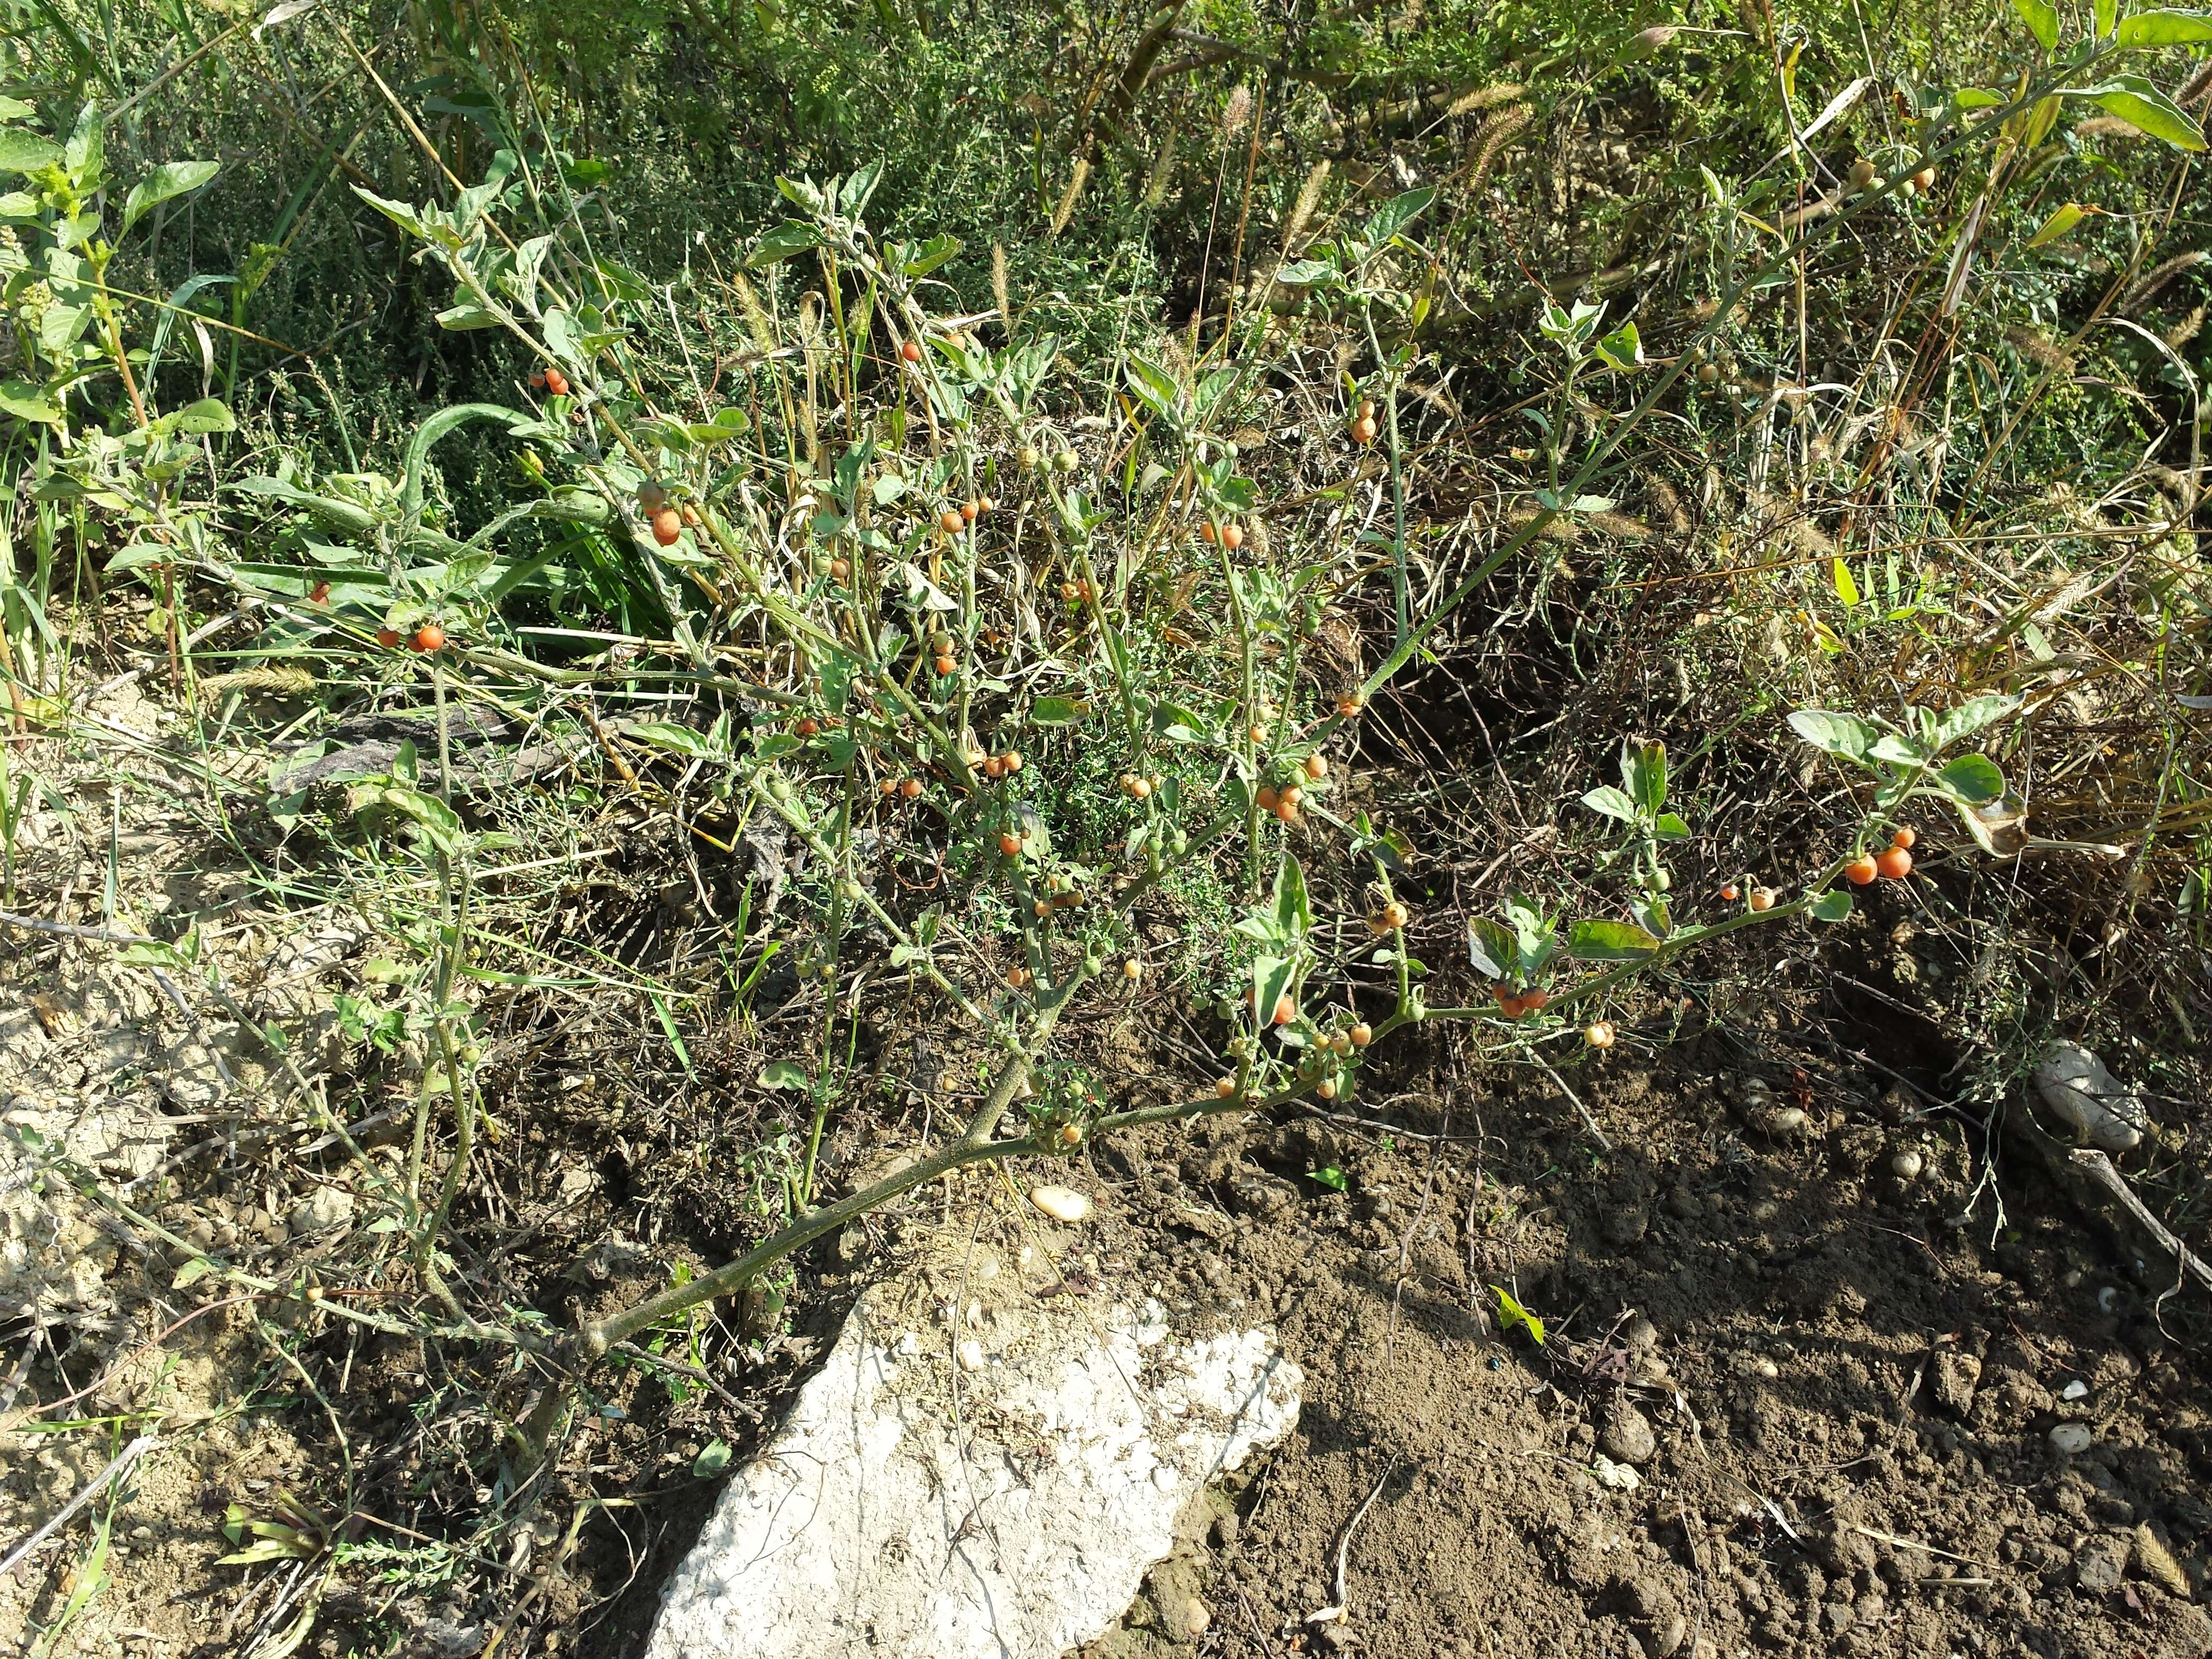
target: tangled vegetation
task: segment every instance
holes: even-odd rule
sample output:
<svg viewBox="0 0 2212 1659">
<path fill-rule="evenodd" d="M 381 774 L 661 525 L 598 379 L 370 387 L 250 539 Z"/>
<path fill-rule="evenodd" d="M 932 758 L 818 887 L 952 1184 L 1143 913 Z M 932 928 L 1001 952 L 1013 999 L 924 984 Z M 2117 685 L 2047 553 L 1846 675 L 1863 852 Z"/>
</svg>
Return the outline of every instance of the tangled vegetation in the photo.
<svg viewBox="0 0 2212 1659">
<path fill-rule="evenodd" d="M 1968 1097 L 1996 1101 L 2062 1018 L 2194 1033 L 2212 874 L 2203 505 L 2205 15 L 1899 7 L 1874 35 L 1855 8 L 1552 9 L 1016 10 L 981 21 L 925 4 L 725 8 L 684 6 L 25 9 L 0 117 L 7 559 L 0 562 L 0 924 L 22 985 L 43 939 L 111 952 L 256 1062 L 227 1111 L 279 1133 L 122 1184 L 50 1127 L 10 1120 L 20 1180 L 74 1194 L 171 1267 L 107 1353 L 216 1302 L 250 1307 L 276 1365 L 339 1425 L 355 1343 L 414 1345 L 469 1479 L 431 1493 L 399 1571 L 465 1578 L 551 1502 L 592 1502 L 573 1431 L 644 1376 L 678 1399 L 707 1385 L 702 1310 L 737 1295 L 746 1344 L 781 1328 L 796 1253 L 895 1197 L 976 1163 L 1070 1158 L 1132 1127 L 1361 1100 L 1447 1038 L 1553 1076 L 1664 1042 L 1679 984 L 1750 977 L 1776 938 L 1856 927 L 1867 889 L 1908 883 L 1933 925 L 1987 942 Z M 526 1158 L 556 1069 L 586 1113 L 623 1068 L 728 1120 L 695 1161 L 737 1196 L 697 1201 L 698 1269 L 582 1303 L 510 1236 L 495 1171 Z M 353 1523 L 381 1470 L 356 1443 L 328 1490 L 229 1518 L 244 1560 L 307 1564 L 255 1651 L 304 1642 L 330 1596 L 361 1650 L 402 1650 L 364 1589 L 394 1559 Z M 312 1136 L 343 1152 L 356 1229 L 313 1260 L 193 1231 L 204 1182 Z M 324 1008 L 286 1011 L 223 935 L 335 913 L 359 921 L 369 963 Z M 117 879 L 125 814 L 149 790 L 228 875 L 220 901 L 146 906 Z M 2203 1207 L 2200 1127 L 2179 1124 L 2155 1178 L 2177 1228 Z M 860 1155 L 912 1085 L 927 1148 L 885 1173 Z M 1163 1034 L 1143 1079 L 1099 1040 L 1134 1008 Z M 623 1029 L 626 1059 L 589 1062 L 565 1045 L 594 1012 Z M 123 676 L 167 711 L 135 731 L 101 706 Z M 556 1616 L 482 1583 L 500 1628 Z M 30 1294 L 24 1330 L 69 1320 Z"/>
</svg>

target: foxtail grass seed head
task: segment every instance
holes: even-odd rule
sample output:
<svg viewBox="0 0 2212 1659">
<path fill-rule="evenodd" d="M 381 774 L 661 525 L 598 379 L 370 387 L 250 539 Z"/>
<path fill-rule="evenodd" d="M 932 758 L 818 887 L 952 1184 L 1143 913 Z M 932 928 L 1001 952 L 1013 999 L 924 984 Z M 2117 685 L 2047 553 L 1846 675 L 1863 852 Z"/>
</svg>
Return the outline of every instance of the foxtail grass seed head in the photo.
<svg viewBox="0 0 2212 1659">
<path fill-rule="evenodd" d="M 1253 95 L 1247 86 L 1240 84 L 1230 93 L 1223 111 L 1220 125 L 1221 137 L 1224 142 L 1236 138 L 1251 118 L 1254 106 Z"/>
</svg>

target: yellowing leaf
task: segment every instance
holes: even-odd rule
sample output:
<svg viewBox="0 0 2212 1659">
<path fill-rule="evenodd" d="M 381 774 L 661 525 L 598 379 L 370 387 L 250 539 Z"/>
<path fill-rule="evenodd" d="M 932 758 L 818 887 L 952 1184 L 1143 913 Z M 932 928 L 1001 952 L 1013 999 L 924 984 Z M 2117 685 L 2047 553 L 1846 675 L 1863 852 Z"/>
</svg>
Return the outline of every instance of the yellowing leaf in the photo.
<svg viewBox="0 0 2212 1659">
<path fill-rule="evenodd" d="M 1498 1299 L 1502 1323 L 1509 1330 L 1517 1326 L 1525 1328 L 1534 1341 L 1540 1346 L 1545 1342 L 1545 1327 L 1542 1319 L 1528 1310 L 1510 1292 L 1502 1286 L 1493 1285 L 1491 1288 Z"/>
<path fill-rule="evenodd" d="M 2077 204 L 2067 203 L 2051 212 L 2026 243 L 2028 248 L 2040 247 L 2069 234 L 2092 210 Z"/>
<path fill-rule="evenodd" d="M 1832 560 L 1832 575 L 1835 590 L 1841 602 L 1847 607 L 1854 607 L 1859 604 L 1862 595 L 1845 561 L 1841 558 Z"/>
</svg>

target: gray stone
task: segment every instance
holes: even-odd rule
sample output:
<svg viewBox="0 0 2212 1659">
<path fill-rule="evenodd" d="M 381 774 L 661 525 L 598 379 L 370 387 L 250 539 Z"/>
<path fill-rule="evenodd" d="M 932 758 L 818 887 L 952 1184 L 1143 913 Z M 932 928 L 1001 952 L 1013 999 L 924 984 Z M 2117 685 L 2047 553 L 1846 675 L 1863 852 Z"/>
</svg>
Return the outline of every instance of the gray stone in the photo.
<svg viewBox="0 0 2212 1659">
<path fill-rule="evenodd" d="M 2081 1589 L 2094 1595 L 2104 1595 L 2120 1588 L 2130 1558 L 2131 1539 L 2123 1535 L 2102 1534 L 2087 1540 L 2076 1552 L 2074 1565 L 2075 1580 Z"/>
<path fill-rule="evenodd" d="M 332 1231 L 351 1220 L 355 1207 L 352 1195 L 340 1188 L 319 1187 L 294 1206 L 288 1217 L 288 1226 L 291 1236 L 296 1238 Z"/>
<path fill-rule="evenodd" d="M 1601 1437 L 1601 1446 L 1605 1454 L 1618 1462 L 1638 1466 L 1649 1462 L 1656 1454 L 1657 1442 L 1650 1423 L 1636 1407 L 1624 1401 L 1615 1404 L 1607 1413 Z"/>
<path fill-rule="evenodd" d="M 2095 1054 L 2076 1044 L 2057 1039 L 2044 1051 L 2034 1076 L 2036 1089 L 2045 1105 L 2088 1144 L 2110 1153 L 2130 1151 L 2141 1142 L 2148 1116 L 2142 1103 L 2115 1079 Z"/>
</svg>

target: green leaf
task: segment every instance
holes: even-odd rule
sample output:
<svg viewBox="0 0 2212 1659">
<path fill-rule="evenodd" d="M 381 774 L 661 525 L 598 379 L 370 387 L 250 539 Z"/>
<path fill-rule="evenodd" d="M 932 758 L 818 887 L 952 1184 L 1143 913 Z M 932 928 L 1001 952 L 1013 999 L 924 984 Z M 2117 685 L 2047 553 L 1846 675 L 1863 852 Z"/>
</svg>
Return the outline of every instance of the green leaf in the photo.
<svg viewBox="0 0 2212 1659">
<path fill-rule="evenodd" d="M 1541 1346 L 1546 1340 L 1545 1327 L 1543 1320 L 1527 1309 L 1510 1292 L 1501 1286 L 1493 1285 L 1492 1288 L 1498 1301 L 1502 1323 L 1508 1331 L 1517 1327 L 1525 1330 L 1537 1346 Z"/>
<path fill-rule="evenodd" d="M 2021 699 L 2013 694 L 1990 693 L 1972 698 L 1937 716 L 1933 731 L 1933 746 L 1937 751 L 1964 738 L 1983 730 L 2013 714 L 2020 706 Z"/>
<path fill-rule="evenodd" d="M 1831 923 L 1842 921 L 1852 913 L 1853 902 L 1849 893 L 1838 890 L 1823 893 L 1817 897 L 1811 908 L 1811 914 L 1818 920 Z"/>
<path fill-rule="evenodd" d="M 2191 153 L 2204 151 L 2208 143 L 2199 125 L 2160 90 L 2140 76 L 2116 76 L 2112 89 L 2098 93 L 2093 100 L 2098 106 L 2178 149 Z"/>
<path fill-rule="evenodd" d="M 46 397 L 40 388 L 21 380 L 9 380 L 0 383 L 0 413 L 23 421 L 46 424 L 58 424 L 64 420 L 64 412 L 59 404 Z"/>
<path fill-rule="evenodd" d="M 1363 233 L 1365 240 L 1371 246 L 1379 246 L 1396 236 L 1434 201 L 1437 192 L 1434 187 L 1424 187 L 1402 193 L 1382 204 L 1369 219 Z"/>
<path fill-rule="evenodd" d="M 1633 321 L 1629 321 L 1596 343 L 1594 349 L 1596 355 L 1611 368 L 1622 372 L 1627 372 L 1642 366 L 1644 359 L 1638 331 Z"/>
<path fill-rule="evenodd" d="M 1839 599 L 1846 608 L 1856 606 L 1862 601 L 1860 591 L 1846 562 L 1842 557 L 1832 560 L 1832 579 L 1835 590 Z"/>
<path fill-rule="evenodd" d="M 1977 805 L 2000 799 L 2005 793 L 2005 781 L 2001 769 L 1984 755 L 1972 754 L 1955 757 L 1935 775 L 1944 792 L 1964 804 Z"/>
<path fill-rule="evenodd" d="M 1332 1164 L 1313 1170 L 1310 1173 L 1312 1179 L 1320 1186 L 1340 1194 L 1348 1191 L 1348 1181 L 1342 1169 L 1337 1165 Z"/>
<path fill-rule="evenodd" d="M 1601 920 L 1575 921 L 1570 927 L 1567 950 L 1569 956 L 1582 960 L 1607 961 L 1632 961 L 1651 956 L 1659 947 L 1662 940 L 1643 927 L 1633 923 Z"/>
<path fill-rule="evenodd" d="M 1272 1024 L 1273 1011 L 1280 1000 L 1290 993 L 1296 969 L 1295 961 L 1262 953 L 1255 956 L 1254 963 L 1255 1003 L 1255 1017 L 1263 1029 Z"/>
<path fill-rule="evenodd" d="M 186 1288 L 215 1270 L 216 1263 L 204 1255 L 196 1255 L 188 1259 L 182 1264 L 173 1280 L 173 1288 L 179 1290 Z"/>
<path fill-rule="evenodd" d="M 819 245 L 820 236 L 814 226 L 794 221 L 788 221 L 761 235 L 746 262 L 749 267 L 757 268 L 777 263 Z"/>
<path fill-rule="evenodd" d="M 1674 812 L 1661 812 L 1654 821 L 1654 832 L 1658 838 L 1669 841 L 1686 839 L 1691 833 L 1689 825 L 1682 817 Z"/>
<path fill-rule="evenodd" d="M 1062 726 L 1074 723 L 1087 712 L 1086 705 L 1067 698 L 1057 696 L 1043 696 L 1036 699 L 1030 709 L 1029 718 L 1031 724 L 1043 726 Z"/>
<path fill-rule="evenodd" d="M 125 204 L 120 234 L 127 234 L 137 220 L 156 205 L 200 188 L 215 177 L 220 164 L 210 161 L 165 162 L 156 167 L 129 192 Z"/>
<path fill-rule="evenodd" d="M 1621 764 L 1624 787 L 1645 815 L 1656 815 L 1665 803 L 1668 787 L 1668 767 L 1665 746 L 1661 741 L 1640 742 L 1631 739 L 1624 741 Z"/>
<path fill-rule="evenodd" d="M 505 319 L 497 313 L 473 304 L 465 303 L 438 312 L 434 319 L 441 327 L 450 331 L 465 331 L 501 327 Z"/>
<path fill-rule="evenodd" d="M 1802 738 L 1826 753 L 1863 763 L 1881 733 L 1870 723 L 1853 714 L 1810 709 L 1796 711 L 1788 717 L 1790 725 Z"/>
<path fill-rule="evenodd" d="M 1638 817 L 1636 804 L 1625 791 L 1613 786 L 1605 785 L 1592 789 L 1582 797 L 1582 804 L 1597 812 L 1619 820 L 1632 823 Z"/>
<path fill-rule="evenodd" d="M 14 127 L 0 127 L 0 172 L 27 174 L 40 172 L 61 161 L 62 148 L 42 136 Z"/>
<path fill-rule="evenodd" d="M 710 1479 L 720 1474 L 732 1459 L 732 1449 L 726 1442 L 718 1437 L 709 1442 L 695 1458 L 691 1472 L 696 1478 Z"/>
<path fill-rule="evenodd" d="M 2090 211 L 2079 204 L 2068 203 L 2053 210 L 2027 240 L 2025 246 L 2031 249 L 2043 246 L 2068 234 Z"/>
<path fill-rule="evenodd" d="M 718 751 L 707 735 L 677 722 L 638 722 L 625 728 L 623 735 L 659 747 L 693 757 L 713 757 Z"/>
<path fill-rule="evenodd" d="M 1490 917 L 1470 916 L 1466 926 L 1470 963 L 1486 979 L 1493 981 L 1508 978 L 1518 955 L 1517 942 L 1510 930 Z"/>
<path fill-rule="evenodd" d="M 236 430 L 237 423 L 232 411 L 217 398 L 204 397 L 168 417 L 176 431 L 193 434 L 228 433 Z"/>
<path fill-rule="evenodd" d="M 1286 946 L 1296 947 L 1312 927 L 1307 886 L 1298 860 L 1286 854 L 1277 872 L 1273 894 L 1273 915 L 1279 936 Z"/>
<path fill-rule="evenodd" d="M 1906 768 L 1917 768 L 1930 758 L 1930 752 L 1901 733 L 1883 733 L 1869 751 L 1869 758 L 1887 765 Z"/>
<path fill-rule="evenodd" d="M 2059 21 L 2057 12 L 2049 0 L 2012 0 L 2012 3 L 2035 39 L 2045 52 L 2055 51 L 2059 35 Z"/>
<path fill-rule="evenodd" d="M 915 251 L 901 267 L 902 273 L 909 278 L 917 278 L 928 275 L 962 252 L 963 244 L 958 239 L 948 234 L 940 234 L 932 237 Z"/>
<path fill-rule="evenodd" d="M 2112 35 L 2118 14 L 2118 0 L 2094 0 L 2093 11 L 2093 23 L 2094 38 L 2103 40 Z"/>
<path fill-rule="evenodd" d="M 2115 33 L 2106 17 L 2117 0 L 2098 0 L 2100 33 L 2112 33 L 2116 45 L 2124 50 L 2212 44 L 2212 14 L 2176 9 L 2156 9 L 2138 13 L 2120 21 Z"/>
<path fill-rule="evenodd" d="M 811 1081 L 805 1070 L 796 1062 L 787 1060 L 777 1060 L 768 1062 L 761 1070 L 757 1078 L 757 1085 L 765 1089 L 805 1091 L 811 1087 Z"/>
</svg>

